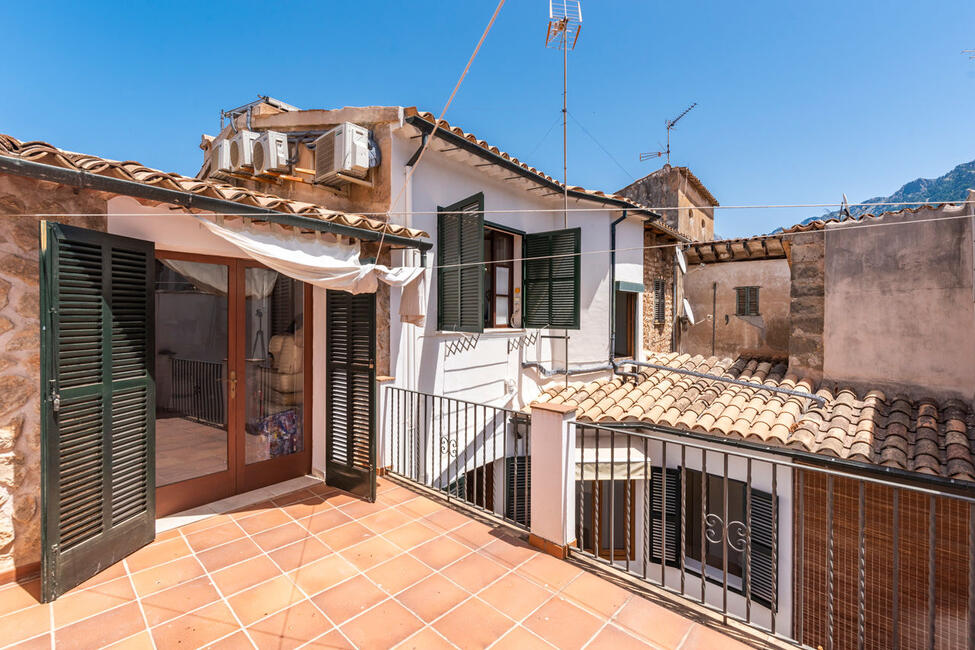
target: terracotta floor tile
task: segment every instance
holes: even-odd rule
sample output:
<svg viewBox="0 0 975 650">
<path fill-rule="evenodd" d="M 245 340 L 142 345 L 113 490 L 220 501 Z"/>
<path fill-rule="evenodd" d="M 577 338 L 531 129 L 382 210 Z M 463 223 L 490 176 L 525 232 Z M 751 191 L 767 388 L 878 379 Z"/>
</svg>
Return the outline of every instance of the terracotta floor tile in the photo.
<svg viewBox="0 0 975 650">
<path fill-rule="evenodd" d="M 247 635 L 242 629 L 205 646 L 207 650 L 239 650 L 242 648 L 253 648 L 252 644 Z"/>
<path fill-rule="evenodd" d="M 321 612 L 309 600 L 304 600 L 285 610 L 253 624 L 249 629 L 251 637 L 260 649 L 283 650 L 295 648 L 331 629 L 332 625 Z"/>
<path fill-rule="evenodd" d="M 492 646 L 492 650 L 521 650 L 550 649 L 555 647 L 532 632 L 521 626 L 517 626 L 500 639 L 497 644 Z"/>
<path fill-rule="evenodd" d="M 524 626 L 561 649 L 582 648 L 604 624 L 605 620 L 589 614 L 567 600 L 557 596 L 547 602 L 523 622 Z"/>
<path fill-rule="evenodd" d="M 46 632 L 38 636 L 22 641 L 10 646 L 6 646 L 4 650 L 51 650 L 53 647 L 50 633 Z"/>
<path fill-rule="evenodd" d="M 261 550 L 254 542 L 247 538 L 242 538 L 224 545 L 198 553 L 197 557 L 207 571 L 214 572 L 241 561 L 261 554 Z"/>
<path fill-rule="evenodd" d="M 337 488 L 327 485 L 322 479 L 322 481 L 308 485 L 304 488 L 316 494 L 328 494 L 336 492 Z"/>
<path fill-rule="evenodd" d="M 472 552 L 469 548 L 457 542 L 445 537 L 440 537 L 415 548 L 409 552 L 426 564 L 438 570 Z"/>
<path fill-rule="evenodd" d="M 275 550 L 268 553 L 271 558 L 284 572 L 288 572 L 331 554 L 331 550 L 317 538 L 311 537 Z"/>
<path fill-rule="evenodd" d="M 269 551 L 300 540 L 309 538 L 313 535 L 296 522 L 290 522 L 285 524 L 257 534 L 252 537 L 253 541 L 265 551 Z"/>
<path fill-rule="evenodd" d="M 518 567 L 518 573 L 554 590 L 562 589 L 582 572 L 580 568 L 546 554 L 538 554 Z"/>
<path fill-rule="evenodd" d="M 244 531 L 233 521 L 232 520 L 204 530 L 186 535 L 187 542 L 194 551 L 199 552 L 234 540 L 244 536 Z"/>
<path fill-rule="evenodd" d="M 478 596 L 516 620 L 522 620 L 554 595 L 554 593 L 514 573 L 510 573 L 480 592 Z"/>
<path fill-rule="evenodd" d="M 472 553 L 442 570 L 443 575 L 460 585 L 471 593 L 476 593 L 509 571 L 509 569 L 482 555 Z"/>
<path fill-rule="evenodd" d="M 359 572 L 352 564 L 337 554 L 332 554 L 313 563 L 307 564 L 288 575 L 305 591 L 308 596 L 313 596 L 349 578 Z"/>
<path fill-rule="evenodd" d="M 652 642 L 656 645 L 665 648 L 678 648 L 694 623 L 678 614 L 656 604 L 639 597 L 634 597 L 620 610 L 613 622 L 628 631 Z"/>
<path fill-rule="evenodd" d="M 281 570 L 269 559 L 262 554 L 251 559 L 210 574 L 211 579 L 224 596 L 229 596 L 260 583 L 282 574 Z"/>
<path fill-rule="evenodd" d="M 435 531 L 418 521 L 413 521 L 393 530 L 386 532 L 384 537 L 395 543 L 402 548 L 407 550 L 432 539 L 440 535 L 439 531 Z"/>
<path fill-rule="evenodd" d="M 417 493 L 400 486 L 395 486 L 390 489 L 382 493 L 382 501 L 392 506 L 396 506 L 416 498 L 420 495 Z"/>
<path fill-rule="evenodd" d="M 377 566 L 367 571 L 366 575 L 374 582 L 391 594 L 395 594 L 425 577 L 432 574 L 432 570 L 421 562 L 409 555 L 401 555 L 393 560 Z"/>
<path fill-rule="evenodd" d="M 639 650 L 647 647 L 646 642 L 628 634 L 611 624 L 605 626 L 596 636 L 587 648 L 595 650 Z M 721 648 L 724 646 L 717 645 L 713 646 L 709 646 L 709 650 L 716 648 Z"/>
<path fill-rule="evenodd" d="M 311 599 L 320 607 L 336 625 L 340 625 L 385 599 L 387 594 L 362 575 L 358 575 L 320 593 Z"/>
<path fill-rule="evenodd" d="M 140 599 L 150 628 L 170 620 L 184 613 L 204 606 L 219 600 L 220 596 L 214 587 L 209 577 L 205 576 Z"/>
<path fill-rule="evenodd" d="M 375 536 L 375 534 L 371 531 L 357 522 L 351 522 L 333 529 L 317 534 L 320 539 L 333 550 L 337 551 Z"/>
<path fill-rule="evenodd" d="M 41 590 L 39 578 L 34 580 L 21 583 L 13 583 L 0 587 L 0 615 L 10 614 L 19 610 L 39 603 Z"/>
<path fill-rule="evenodd" d="M 277 508 L 275 508 L 248 518 L 238 520 L 237 523 L 252 536 L 292 521 L 292 518 Z"/>
<path fill-rule="evenodd" d="M 329 507 L 305 519 L 301 520 L 301 524 L 312 533 L 317 534 L 323 533 L 337 528 L 353 521 L 348 515 L 338 509 L 329 506 Z"/>
<path fill-rule="evenodd" d="M 130 603 L 88 618 L 55 631 L 55 647 L 59 649 L 84 648 L 100 648 L 133 635 L 145 629 L 145 623 L 137 603 Z"/>
<path fill-rule="evenodd" d="M 143 631 L 113 644 L 107 647 L 113 650 L 155 650 L 149 630 L 143 630 Z"/>
<path fill-rule="evenodd" d="M 731 650 L 746 650 L 749 646 L 721 633 L 721 632 L 699 624 L 695 624 L 691 629 L 680 648 L 683 650 L 710 650 L 713 648 L 719 648 Z"/>
<path fill-rule="evenodd" d="M 198 561 L 193 557 L 185 557 L 163 565 L 154 567 L 132 574 L 132 581 L 135 586 L 136 592 L 142 597 L 170 587 L 190 581 L 204 575 L 205 571 Z"/>
<path fill-rule="evenodd" d="M 443 508 L 423 518 L 425 524 L 437 530 L 441 530 L 445 532 L 454 530 L 470 522 L 470 517 L 454 510 L 447 508 Z"/>
<path fill-rule="evenodd" d="M 325 650 L 352 650 L 356 648 L 337 628 L 328 633 L 315 639 L 305 646 L 307 648 L 317 648 Z"/>
<path fill-rule="evenodd" d="M 353 643 L 362 648 L 389 648 L 410 636 L 422 627 L 422 622 L 413 614 L 394 600 L 388 599 L 359 616 L 344 624 L 340 629 Z"/>
<path fill-rule="evenodd" d="M 478 647 L 483 648 L 505 635 L 516 623 L 504 616 L 494 608 L 476 598 L 472 598 L 453 610 L 434 624 L 435 629 L 450 641 L 464 648 Z"/>
<path fill-rule="evenodd" d="M 314 493 L 307 489 L 301 489 L 296 491 L 276 496 L 271 499 L 273 503 L 280 507 L 290 505 L 310 498 L 314 498 L 318 497 Z"/>
<path fill-rule="evenodd" d="M 530 546 L 525 540 L 519 539 L 507 539 L 503 538 L 491 542 L 477 551 L 508 567 L 515 567 L 534 557 L 538 554 L 537 550 Z"/>
<path fill-rule="evenodd" d="M 105 569 L 68 592 L 71 593 L 90 588 L 96 585 L 101 584 L 107 581 L 116 579 L 127 575 L 125 563 L 120 561 L 115 564 L 110 566 Z"/>
<path fill-rule="evenodd" d="M 79 620 L 124 604 L 133 600 L 135 595 L 128 577 L 124 577 L 99 584 L 91 588 L 63 595 L 51 604 L 53 610 L 55 627 L 61 627 Z"/>
<path fill-rule="evenodd" d="M 400 555 L 404 551 L 394 544 L 380 537 L 374 537 L 365 541 L 347 548 L 338 553 L 362 571 Z"/>
<path fill-rule="evenodd" d="M 385 533 L 413 521 L 414 517 L 394 508 L 389 508 L 382 511 L 359 519 L 359 523 L 363 524 L 371 530 L 377 533 Z"/>
<path fill-rule="evenodd" d="M 397 506 L 398 509 L 408 514 L 414 515 L 418 517 L 424 517 L 429 515 L 446 509 L 446 507 L 427 497 L 421 496 L 405 502 Z"/>
<path fill-rule="evenodd" d="M 232 520 L 232 517 L 228 514 L 214 514 L 180 527 L 179 529 L 184 535 L 188 535 L 192 533 L 210 528 Z"/>
<path fill-rule="evenodd" d="M 204 646 L 233 632 L 239 628 L 229 608 L 222 602 L 217 602 L 202 609 L 182 616 L 152 630 L 152 635 L 157 647 L 161 649 L 168 648 L 196 648 Z"/>
<path fill-rule="evenodd" d="M 0 647 L 28 639 L 50 630 L 50 613 L 47 605 L 37 605 L 8 614 L 0 617 Z"/>
<path fill-rule="evenodd" d="M 560 595 L 564 596 L 576 604 L 608 618 L 614 615 L 619 609 L 633 594 L 616 585 L 593 574 L 584 571 L 563 589 Z"/>
<path fill-rule="evenodd" d="M 400 644 L 394 647 L 398 650 L 448 650 L 457 647 L 445 639 L 431 627 L 425 627 Z"/>
<path fill-rule="evenodd" d="M 297 521 L 316 514 L 335 509 L 332 505 L 328 504 L 323 497 L 314 495 L 300 501 L 282 507 L 282 511 Z"/>
<path fill-rule="evenodd" d="M 468 523 L 447 534 L 448 536 L 469 546 L 473 549 L 478 549 L 497 539 L 497 532 L 498 527 L 489 525 L 476 521 L 469 521 Z"/>
<path fill-rule="evenodd" d="M 125 560 L 130 572 L 134 572 L 187 556 L 191 553 L 191 549 L 181 537 L 159 542 L 154 542 L 130 555 Z"/>
<path fill-rule="evenodd" d="M 358 500 L 342 505 L 339 508 L 345 513 L 351 517 L 358 519 L 364 518 L 370 515 L 378 513 L 388 508 L 388 506 L 380 501 L 372 502 L 364 500 Z"/>
<path fill-rule="evenodd" d="M 258 502 L 237 508 L 233 510 L 229 513 L 232 518 L 239 521 L 245 519 L 261 514 L 277 510 L 277 506 L 269 499 Z"/>
<path fill-rule="evenodd" d="M 415 614 L 423 619 L 428 623 L 439 617 L 470 596 L 468 592 L 438 574 L 434 574 L 402 592 L 396 596 L 397 600 Z"/>
<path fill-rule="evenodd" d="M 361 502 L 363 499 L 344 492 L 338 491 L 333 488 L 327 490 L 323 493 L 328 503 L 335 507 L 341 507 L 353 503 Z M 314 493 L 314 488 L 311 489 Z"/>
<path fill-rule="evenodd" d="M 290 606 L 304 599 L 304 595 L 298 587 L 286 576 L 280 576 L 229 597 L 227 601 L 245 626 L 249 625 L 264 617 Z"/>
</svg>

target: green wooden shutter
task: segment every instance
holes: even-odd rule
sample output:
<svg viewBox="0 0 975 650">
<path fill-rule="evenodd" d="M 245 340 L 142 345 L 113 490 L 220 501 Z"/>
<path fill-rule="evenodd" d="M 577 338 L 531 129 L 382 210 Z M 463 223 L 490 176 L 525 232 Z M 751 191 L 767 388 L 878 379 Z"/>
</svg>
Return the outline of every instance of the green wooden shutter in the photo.
<svg viewBox="0 0 975 650">
<path fill-rule="evenodd" d="M 666 318 L 665 311 L 665 295 L 666 285 L 665 280 L 659 278 L 654 280 L 654 309 L 653 311 L 655 323 L 664 323 Z"/>
<path fill-rule="evenodd" d="M 528 234 L 523 237 L 524 259 L 523 270 L 524 310 L 524 327 L 541 328 L 580 329 L 580 271 L 581 229 L 574 229 Z"/>
<path fill-rule="evenodd" d="M 671 468 L 666 469 L 666 504 L 664 503 L 663 474 L 660 467 L 651 467 L 651 481 L 647 483 L 649 493 L 648 504 L 651 523 L 649 541 L 649 554 L 652 561 L 660 562 L 662 541 L 667 564 L 678 564 L 680 543 L 680 505 L 682 496 L 681 491 L 680 470 Z"/>
<path fill-rule="evenodd" d="M 155 539 L 154 247 L 151 243 L 48 222 L 41 222 L 41 270 L 42 510 L 42 599 L 50 601 Z"/>
<path fill-rule="evenodd" d="M 769 606 L 776 601 L 777 583 L 777 568 L 773 562 L 772 548 L 773 544 L 773 498 L 771 494 L 752 489 L 751 494 L 751 563 L 751 597 Z"/>
<path fill-rule="evenodd" d="M 738 287 L 735 289 L 736 293 L 736 315 L 747 315 L 747 287 Z"/>
<path fill-rule="evenodd" d="M 750 315 L 759 315 L 759 287 L 756 286 L 747 287 L 747 300 L 748 306 L 747 313 Z"/>
<path fill-rule="evenodd" d="M 483 194 L 478 194 L 446 208 L 438 208 L 438 258 L 438 329 L 443 331 L 482 332 L 484 319 L 483 281 L 484 243 Z"/>
<path fill-rule="evenodd" d="M 376 352 L 376 294 L 372 293 L 355 295 L 341 291 L 328 290 L 326 304 L 326 459 L 325 482 L 373 501 L 376 494 L 375 358 Z"/>
<path fill-rule="evenodd" d="M 530 526 L 530 484 L 531 458 L 527 456 L 516 456 L 505 458 L 505 517 L 524 526 Z"/>
</svg>

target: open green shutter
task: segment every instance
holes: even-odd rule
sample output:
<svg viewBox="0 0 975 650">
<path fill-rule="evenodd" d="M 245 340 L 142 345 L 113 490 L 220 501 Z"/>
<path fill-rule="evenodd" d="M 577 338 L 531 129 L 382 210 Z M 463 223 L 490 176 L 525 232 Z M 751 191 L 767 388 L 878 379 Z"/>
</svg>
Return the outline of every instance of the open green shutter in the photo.
<svg viewBox="0 0 975 650">
<path fill-rule="evenodd" d="M 581 229 L 573 229 L 527 234 L 524 238 L 523 288 L 524 292 L 524 323 L 526 327 L 541 328 L 580 329 L 580 269 Z"/>
<path fill-rule="evenodd" d="M 651 523 L 649 539 L 649 554 L 651 561 L 660 562 L 661 550 L 665 551 L 667 564 L 678 564 L 680 544 L 680 506 L 682 497 L 680 469 L 666 468 L 666 503 L 664 503 L 664 494 L 663 473 L 659 467 L 651 467 L 651 481 L 645 483 L 649 493 L 647 501 Z"/>
<path fill-rule="evenodd" d="M 505 458 L 505 518 L 525 526 L 530 526 L 530 483 L 531 461 L 530 456 L 515 456 Z"/>
<path fill-rule="evenodd" d="M 48 222 L 41 222 L 41 295 L 42 487 L 42 599 L 50 601 L 155 539 L 154 247 L 152 243 Z"/>
<path fill-rule="evenodd" d="M 751 563 L 751 594 L 752 598 L 769 606 L 776 602 L 777 586 L 777 568 L 773 562 L 773 527 L 777 525 L 773 516 L 773 495 L 752 488 L 751 495 Z"/>
<path fill-rule="evenodd" d="M 483 194 L 478 194 L 446 208 L 440 208 L 438 212 L 438 329 L 444 331 L 482 332 L 484 316 L 483 283 L 484 239 Z"/>
</svg>

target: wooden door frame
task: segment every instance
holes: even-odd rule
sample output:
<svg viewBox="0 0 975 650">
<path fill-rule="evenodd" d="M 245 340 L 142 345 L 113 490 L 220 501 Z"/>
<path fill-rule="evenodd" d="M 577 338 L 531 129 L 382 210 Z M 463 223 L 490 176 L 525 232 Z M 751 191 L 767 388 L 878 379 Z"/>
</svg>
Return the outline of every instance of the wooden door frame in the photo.
<svg viewBox="0 0 975 650">
<path fill-rule="evenodd" d="M 228 392 L 226 408 L 227 420 L 227 469 L 156 488 L 157 516 L 163 516 L 309 473 L 311 468 L 313 368 L 313 309 L 312 286 L 305 284 L 303 299 L 304 361 L 302 421 L 303 452 L 250 464 L 248 472 L 245 447 L 246 398 L 231 400 Z M 231 370 L 237 373 L 238 388 L 246 391 L 246 352 L 244 346 L 246 335 L 246 297 L 244 292 L 246 268 L 269 268 L 259 262 L 245 258 L 161 250 L 156 250 L 156 259 L 168 259 L 224 265 L 228 268 L 228 338 L 227 361 L 228 375 Z"/>
</svg>

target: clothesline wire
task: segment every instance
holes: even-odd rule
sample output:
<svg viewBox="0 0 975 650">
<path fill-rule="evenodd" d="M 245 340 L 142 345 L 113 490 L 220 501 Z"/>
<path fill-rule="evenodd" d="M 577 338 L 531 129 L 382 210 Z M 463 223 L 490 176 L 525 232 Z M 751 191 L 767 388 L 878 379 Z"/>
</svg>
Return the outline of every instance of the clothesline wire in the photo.
<svg viewBox="0 0 975 650">
<path fill-rule="evenodd" d="M 390 207 L 397 204 L 421 159 L 438 128 L 464 80 L 506 0 L 500 0 L 491 18 L 486 26 L 463 71 L 456 83 L 438 119 L 434 125 L 433 130 L 428 138 L 424 139 L 420 149 L 407 173 L 395 199 L 390 203 Z M 387 219 L 383 227 L 377 251 L 377 260 L 381 254 L 384 241 L 391 215 L 387 214 Z"/>
</svg>

